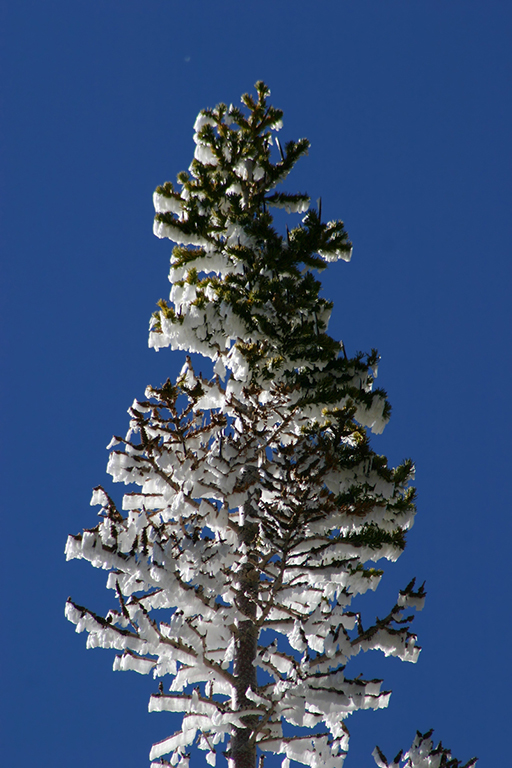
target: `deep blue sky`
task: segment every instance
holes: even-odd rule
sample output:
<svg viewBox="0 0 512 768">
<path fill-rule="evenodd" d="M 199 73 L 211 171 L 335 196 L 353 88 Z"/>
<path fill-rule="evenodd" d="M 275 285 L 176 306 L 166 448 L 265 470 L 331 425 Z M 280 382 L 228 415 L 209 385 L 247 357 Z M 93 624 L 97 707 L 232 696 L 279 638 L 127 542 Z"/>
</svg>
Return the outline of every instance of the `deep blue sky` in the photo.
<svg viewBox="0 0 512 768">
<path fill-rule="evenodd" d="M 287 181 L 286 189 L 321 197 L 326 218 L 342 218 L 354 243 L 353 263 L 336 265 L 323 275 L 325 294 L 336 302 L 330 333 L 343 339 L 349 351 L 378 347 L 382 357 L 378 383 L 387 389 L 394 408 L 391 424 L 373 446 L 396 462 L 409 455 L 417 462 L 419 511 L 407 550 L 373 597 L 360 604 L 382 614 L 412 575 L 427 581 L 428 603 L 415 624 L 424 650 L 416 668 L 375 654 L 356 660 L 351 671 L 382 677 L 394 691 L 388 711 L 358 714 L 348 721 L 353 737 L 346 768 L 369 768 L 375 742 L 391 755 L 429 727 L 463 759 L 479 754 L 482 768 L 506 765 L 509 759 L 510 707 L 510 360 L 512 61 L 512 9 L 507 0 L 371 0 L 174 2 L 170 0 L 15 0 L 1 8 L 1 162 L 3 424 L 2 571 L 3 758 L 5 765 L 139 768 L 146 765 L 150 744 L 173 731 L 170 715 L 147 715 L 147 699 L 157 684 L 134 673 L 113 674 L 109 652 L 89 651 L 62 616 L 67 595 L 100 611 L 112 606 L 104 576 L 83 563 L 64 563 L 65 536 L 95 524 L 95 510 L 88 506 L 92 486 L 107 482 L 105 444 L 127 428 L 126 409 L 148 383 L 159 384 L 182 367 L 181 355 L 147 350 L 147 325 L 156 301 L 168 293 L 167 272 L 171 246 L 152 237 L 152 190 L 188 166 L 193 152 L 192 126 L 198 110 L 221 101 L 234 102 L 260 78 L 271 86 L 273 103 L 285 111 L 282 139 L 309 137 L 313 149 Z"/>
</svg>

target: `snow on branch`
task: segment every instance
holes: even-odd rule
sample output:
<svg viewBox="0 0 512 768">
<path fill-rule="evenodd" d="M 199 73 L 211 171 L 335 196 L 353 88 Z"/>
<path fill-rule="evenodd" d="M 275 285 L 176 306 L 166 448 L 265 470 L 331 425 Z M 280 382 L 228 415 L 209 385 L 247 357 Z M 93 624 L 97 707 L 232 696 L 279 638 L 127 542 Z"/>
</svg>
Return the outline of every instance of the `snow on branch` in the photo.
<svg viewBox="0 0 512 768">
<path fill-rule="evenodd" d="M 155 234 L 174 240 L 169 301 L 160 300 L 150 326 L 149 346 L 199 353 L 213 362 L 211 378 L 197 373 L 189 356 L 175 382 L 147 388 L 144 399 L 133 401 L 127 435 L 113 437 L 107 470 L 114 481 L 128 487 L 119 508 L 101 486 L 94 489 L 91 504 L 100 506 L 99 524 L 67 539 L 66 559 L 82 559 L 108 572 L 107 587 L 115 594 L 116 606 L 104 617 L 68 599 L 65 616 L 88 637 L 87 646 L 117 650 L 113 668 L 167 679 L 150 698 L 149 710 L 182 713 L 182 728 L 153 746 L 150 757 L 158 765 L 188 766 L 191 746 L 207 751 L 207 763 L 215 765 L 222 743 L 231 768 L 255 768 L 257 756 L 269 751 L 282 755 L 284 768 L 292 761 L 314 767 L 341 768 L 348 749 L 346 719 L 353 711 L 386 707 L 391 693 L 381 690 L 382 680 L 349 677 L 346 666 L 359 653 L 374 649 L 413 663 L 419 652 L 408 609 L 422 609 L 425 593 L 411 581 L 386 616 L 364 630 L 362 616 L 350 609 L 353 598 L 377 587 L 383 572 L 374 565 L 399 558 L 414 520 L 414 465 L 409 459 L 394 469 L 370 445 L 369 431 L 381 433 L 391 414 L 385 391 L 373 388 L 379 357 L 376 351 L 348 356 L 344 345 L 327 334 L 332 304 L 320 296 L 320 284 L 313 273 L 336 259 L 349 260 L 352 247 L 341 221 L 324 223 L 306 195 L 273 191 L 309 147 L 307 140 L 288 141 L 282 149 L 274 134 L 281 128 L 282 113 L 268 104 L 269 89 L 257 82 L 255 96 L 243 95 L 244 109 L 222 104 L 201 112 L 194 126 L 195 155 L 188 172 L 178 174 L 178 189 L 168 182 L 155 190 Z M 280 235 L 272 225 L 271 206 L 305 214 L 300 224 Z M 424 738 L 405 757 L 411 766 L 426 742 Z M 376 759 L 388 766 L 379 750 Z"/>
<path fill-rule="evenodd" d="M 116 592 L 120 608 L 103 618 L 69 600 L 66 615 L 81 630 L 89 633 L 88 646 L 121 649 L 113 669 L 174 676 L 170 695 L 154 695 L 149 709 L 185 713 L 182 731 L 154 746 L 152 760 L 170 752 L 176 760 L 198 738 L 209 737 L 213 751 L 218 739 L 230 738 L 249 719 L 257 748 L 265 751 L 276 738 L 283 739 L 282 722 L 311 729 L 323 724 L 330 728 L 333 765 L 341 765 L 345 752 L 338 740 L 347 738 L 342 721 L 354 710 L 387 706 L 389 692 L 380 692 L 380 681 L 351 680 L 344 675 L 345 664 L 362 649 L 380 647 L 405 659 L 412 639 L 396 605 L 387 618 L 363 633 L 358 616 L 348 610 L 352 597 L 376 586 L 381 574 L 363 563 L 381 558 L 395 559 L 403 547 L 397 531 L 411 526 L 413 509 L 403 506 L 409 474 L 369 464 L 366 441 L 343 443 L 342 433 L 354 435 L 355 423 L 332 414 L 327 425 L 305 420 L 284 388 L 251 388 L 234 397 L 215 379 L 211 382 L 196 374 L 189 359 L 176 383 L 148 390 L 149 399 L 132 404 L 127 437 L 114 440 L 108 469 L 116 481 L 141 488 L 124 494 L 124 517 L 100 486 L 94 490 L 92 502 L 101 506 L 99 525 L 68 540 L 67 557 L 87 559 L 96 567 L 111 570 L 107 585 Z M 286 644 L 259 642 L 254 664 L 275 682 L 248 688 L 247 698 L 254 708 L 237 704 L 236 652 L 247 615 L 248 589 L 256 637 L 269 628 Z M 345 474 L 351 488 L 361 471 L 365 490 L 346 503 L 333 478 Z M 296 759 L 298 743 L 284 741 L 286 759 Z M 159 622 L 150 617 L 153 610 L 165 610 L 171 617 Z M 417 599 L 412 583 L 401 593 L 403 599 Z M 354 445 L 363 452 L 356 462 Z M 297 417 L 308 430 L 294 426 Z M 309 747 L 301 755 L 307 761 Z"/>
</svg>

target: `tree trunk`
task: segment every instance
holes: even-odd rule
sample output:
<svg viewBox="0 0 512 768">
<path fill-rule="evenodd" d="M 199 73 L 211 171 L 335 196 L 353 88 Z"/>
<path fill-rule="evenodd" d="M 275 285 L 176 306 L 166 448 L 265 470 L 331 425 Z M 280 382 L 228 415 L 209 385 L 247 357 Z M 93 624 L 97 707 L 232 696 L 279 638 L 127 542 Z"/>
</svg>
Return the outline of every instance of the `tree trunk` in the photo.
<svg viewBox="0 0 512 768">
<path fill-rule="evenodd" d="M 257 672 L 255 664 L 258 639 L 258 629 L 255 624 L 259 574 L 251 555 L 258 533 L 258 525 L 253 523 L 244 523 L 241 532 L 240 541 L 246 545 L 248 552 L 248 561 L 241 567 L 237 607 L 247 619 L 240 622 L 237 631 L 234 662 L 234 675 L 236 679 L 235 704 L 238 714 L 245 709 L 254 709 L 254 703 L 246 697 L 247 688 L 257 689 Z M 256 768 L 256 744 L 251 738 L 258 721 L 257 715 L 248 715 L 240 718 L 246 727 L 242 729 L 237 729 L 231 741 L 229 754 L 234 768 Z"/>
</svg>

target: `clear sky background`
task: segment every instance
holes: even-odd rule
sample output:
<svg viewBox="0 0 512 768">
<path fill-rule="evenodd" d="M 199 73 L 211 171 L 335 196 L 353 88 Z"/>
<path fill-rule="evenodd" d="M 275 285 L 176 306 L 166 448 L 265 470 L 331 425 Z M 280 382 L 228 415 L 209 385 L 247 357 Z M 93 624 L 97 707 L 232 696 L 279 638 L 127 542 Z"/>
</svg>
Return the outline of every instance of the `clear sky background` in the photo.
<svg viewBox="0 0 512 768">
<path fill-rule="evenodd" d="M 168 295 L 167 270 L 172 245 L 152 237 L 152 191 L 189 165 L 193 152 L 192 127 L 197 111 L 221 101 L 234 103 L 261 78 L 272 87 L 272 103 L 284 110 L 283 140 L 308 136 L 313 148 L 288 179 L 285 189 L 322 197 L 325 217 L 343 219 L 354 244 L 353 262 L 333 266 L 323 274 L 324 294 L 336 303 L 330 330 L 352 352 L 377 346 L 382 356 L 378 383 L 388 390 L 393 409 L 391 423 L 372 445 L 395 462 L 412 455 L 417 464 L 418 516 L 399 563 L 388 566 L 381 588 L 359 604 L 369 621 L 392 605 L 397 592 L 414 575 L 427 584 L 427 604 L 415 623 L 423 651 L 416 667 L 372 653 L 353 661 L 351 672 L 382 677 L 394 691 L 388 711 L 355 714 L 347 723 L 353 735 L 346 768 L 371 768 L 375 742 L 391 757 L 420 730 L 431 728 L 462 760 L 479 754 L 482 768 L 510 765 L 510 608 L 511 496 L 510 492 L 512 11 L 509 0 L 297 0 L 232 0 L 175 2 L 171 0 L 17 0 L 1 4 L 1 71 L 2 422 L 2 611 L 2 762 L 6 767 L 143 768 L 151 745 L 175 730 L 171 715 L 147 714 L 147 701 L 157 682 L 131 673 L 112 673 L 113 653 L 85 650 L 85 641 L 63 617 L 66 596 L 101 612 L 113 606 L 113 595 L 104 589 L 105 575 L 82 562 L 64 563 L 66 535 L 96 524 L 96 510 L 88 506 L 93 485 L 107 484 L 105 447 L 113 434 L 125 434 L 131 400 L 180 371 L 182 354 L 147 350 L 147 323 L 158 299 Z"/>
</svg>

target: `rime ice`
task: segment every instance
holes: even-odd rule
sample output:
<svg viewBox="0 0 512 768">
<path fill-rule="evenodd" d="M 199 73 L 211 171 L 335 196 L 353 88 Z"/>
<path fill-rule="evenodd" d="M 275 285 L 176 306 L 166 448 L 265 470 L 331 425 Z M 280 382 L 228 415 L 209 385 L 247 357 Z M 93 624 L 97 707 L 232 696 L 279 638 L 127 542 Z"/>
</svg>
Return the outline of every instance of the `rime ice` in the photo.
<svg viewBox="0 0 512 768">
<path fill-rule="evenodd" d="M 284 152 L 271 134 L 282 127 L 282 113 L 267 104 L 268 88 L 258 82 L 256 99 L 244 95 L 245 111 L 223 105 L 201 112 L 194 126 L 195 155 L 189 171 L 178 175 L 179 190 L 168 182 L 155 191 L 155 235 L 177 242 L 171 257 L 171 294 L 151 319 L 149 346 L 199 353 L 212 362 L 212 378 L 196 373 L 189 357 L 176 382 L 146 389 L 145 399 L 132 403 L 128 435 L 111 441 L 108 470 L 114 481 L 129 486 L 120 509 L 101 487 L 95 488 L 91 503 L 100 506 L 100 524 L 68 540 L 65 557 L 84 559 L 109 572 L 107 587 L 115 592 L 117 606 L 104 617 L 69 600 L 65 612 L 78 631 L 88 633 L 87 646 L 117 649 L 114 669 L 167 678 L 166 688 L 151 696 L 149 710 L 183 713 L 182 728 L 153 746 L 150 759 L 187 768 L 190 745 L 205 749 L 210 766 L 224 750 L 233 768 L 254 764 L 257 751 L 280 753 L 285 768 L 292 762 L 315 767 L 341 768 L 348 748 L 347 717 L 356 710 L 386 707 L 390 696 L 378 680 L 351 679 L 346 673 L 347 662 L 362 651 L 375 650 L 413 662 L 420 651 L 402 609 L 421 606 L 425 593 L 411 582 L 379 622 L 367 625 L 350 607 L 354 597 L 377 587 L 382 574 L 372 564 L 397 560 L 414 517 L 411 461 L 394 469 L 370 447 L 367 429 L 379 434 L 390 417 L 386 393 L 374 387 L 378 353 L 348 357 L 338 341 L 327 335 L 332 304 L 319 296 L 320 285 L 312 273 L 334 260 L 349 260 L 353 250 L 341 221 L 324 223 L 306 195 L 273 191 L 309 147 L 307 140 L 287 143 Z M 271 208 L 304 214 L 302 221 L 280 236 L 272 225 Z M 292 737 L 282 728 L 285 722 L 303 730 Z"/>
</svg>

